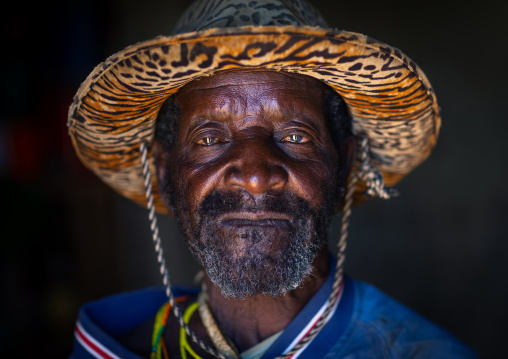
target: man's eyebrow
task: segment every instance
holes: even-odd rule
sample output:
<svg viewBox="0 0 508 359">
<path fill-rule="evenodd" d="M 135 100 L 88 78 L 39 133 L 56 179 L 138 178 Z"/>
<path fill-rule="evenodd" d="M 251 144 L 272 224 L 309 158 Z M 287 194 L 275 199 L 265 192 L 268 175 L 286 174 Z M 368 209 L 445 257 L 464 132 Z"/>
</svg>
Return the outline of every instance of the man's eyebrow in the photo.
<svg viewBox="0 0 508 359">
<path fill-rule="evenodd" d="M 202 115 L 192 118 L 186 132 L 188 136 L 189 135 L 198 130 L 204 127 L 210 126 L 214 127 L 218 129 L 225 129 L 225 127 L 222 121 L 218 120 L 213 116 Z"/>
<path fill-rule="evenodd" d="M 290 125 L 294 124 L 294 125 L 299 127 L 302 126 L 307 127 L 311 130 L 317 134 L 321 134 L 321 130 L 314 122 L 314 121 L 309 120 L 307 117 L 303 116 L 298 116 L 298 117 L 288 121 L 283 122 L 285 126 Z"/>
<path fill-rule="evenodd" d="M 281 114 L 285 117 L 290 118 L 290 120 L 284 123 L 293 123 L 296 125 L 306 125 L 317 133 L 321 131 L 320 127 L 304 113 L 301 109 L 293 107 L 291 108 L 282 108 Z"/>
<path fill-rule="evenodd" d="M 202 113 L 200 113 L 192 117 L 189 124 L 189 127 L 193 127 L 200 124 L 202 122 L 215 122 L 219 123 L 224 121 L 229 115 L 233 113 L 232 111 L 228 111 L 224 109 L 221 110 L 217 109 L 212 109 Z"/>
<path fill-rule="evenodd" d="M 211 118 L 207 115 L 199 115 L 197 116 L 193 116 L 189 124 L 188 128 L 194 127 L 205 121 L 209 120 Z"/>
</svg>

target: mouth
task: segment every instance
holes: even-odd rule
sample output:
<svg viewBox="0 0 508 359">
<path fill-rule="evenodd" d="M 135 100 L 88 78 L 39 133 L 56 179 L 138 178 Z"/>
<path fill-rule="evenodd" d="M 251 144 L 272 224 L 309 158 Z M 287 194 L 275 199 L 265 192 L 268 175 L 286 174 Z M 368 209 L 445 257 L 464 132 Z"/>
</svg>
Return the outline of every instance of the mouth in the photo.
<svg viewBox="0 0 508 359">
<path fill-rule="evenodd" d="M 247 212 L 244 211 L 240 212 L 230 212 L 223 215 L 219 216 L 218 221 L 225 226 L 238 228 L 241 227 L 278 227 L 282 225 L 287 225 L 291 223 L 291 217 L 287 214 L 275 212 Z"/>
</svg>

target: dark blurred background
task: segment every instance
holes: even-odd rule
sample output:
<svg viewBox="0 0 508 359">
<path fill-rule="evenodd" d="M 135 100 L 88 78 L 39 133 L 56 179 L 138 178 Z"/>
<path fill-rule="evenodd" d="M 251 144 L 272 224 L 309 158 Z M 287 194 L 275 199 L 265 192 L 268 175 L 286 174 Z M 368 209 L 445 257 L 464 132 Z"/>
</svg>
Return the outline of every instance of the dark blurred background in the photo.
<svg viewBox="0 0 508 359">
<path fill-rule="evenodd" d="M 161 284 L 144 209 L 122 198 L 89 173 L 76 158 L 67 135 L 66 120 L 68 108 L 78 87 L 95 66 L 115 52 L 131 44 L 169 32 L 187 3 L 183 1 L 84 0 L 63 2 L 11 3 L 11 10 L 4 11 L 0 25 L 2 29 L 0 119 L 0 174 L 2 211 L 0 226 L 1 249 L 0 254 L 0 356 L 22 358 L 66 358 L 72 350 L 73 327 L 80 304 L 111 294 Z M 313 1 L 331 27 L 363 33 L 400 49 L 424 70 L 434 87 L 442 110 L 443 124 L 437 147 L 429 159 L 399 184 L 400 197 L 389 201 L 374 200 L 353 210 L 346 268 L 351 276 L 373 284 L 456 335 L 484 358 L 504 357 L 508 317 L 508 245 L 506 232 L 508 211 L 507 114 L 508 51 L 506 18 L 508 11 L 507 2 L 413 2 L 396 0 L 388 1 Z M 173 220 L 159 217 L 173 283 L 191 283 L 198 267 L 188 253 Z M 339 227 L 336 220 L 330 232 L 334 244 Z"/>
</svg>

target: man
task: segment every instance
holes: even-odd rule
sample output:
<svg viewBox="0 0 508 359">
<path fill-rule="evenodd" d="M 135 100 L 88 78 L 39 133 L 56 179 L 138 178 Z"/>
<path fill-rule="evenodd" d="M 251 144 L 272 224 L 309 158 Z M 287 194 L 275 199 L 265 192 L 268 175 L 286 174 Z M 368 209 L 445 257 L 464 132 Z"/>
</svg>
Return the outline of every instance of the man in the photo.
<svg viewBox="0 0 508 359">
<path fill-rule="evenodd" d="M 81 87 L 69 112 L 70 135 L 82 161 L 118 192 L 140 203 L 148 203 L 153 237 L 166 289 L 129 293 L 87 304 L 81 310 L 76 328 L 74 358 L 137 358 L 142 357 L 165 358 L 253 358 L 434 357 L 457 358 L 475 357 L 471 351 L 446 332 L 371 287 L 342 275 L 350 205 L 375 196 L 388 198 L 396 193 L 390 187 L 426 158 L 435 144 L 440 124 L 437 103 L 429 83 L 417 66 L 400 52 L 362 35 L 328 30 L 317 12 L 303 1 L 234 1 L 199 1 L 193 4 L 177 24 L 176 35 L 147 41 L 121 51 L 96 68 Z M 175 215 L 191 251 L 203 267 L 204 277 L 200 290 L 170 287 L 153 210 Z M 343 211 L 343 224 L 337 260 L 329 256 L 327 229 L 334 211 Z"/>
</svg>

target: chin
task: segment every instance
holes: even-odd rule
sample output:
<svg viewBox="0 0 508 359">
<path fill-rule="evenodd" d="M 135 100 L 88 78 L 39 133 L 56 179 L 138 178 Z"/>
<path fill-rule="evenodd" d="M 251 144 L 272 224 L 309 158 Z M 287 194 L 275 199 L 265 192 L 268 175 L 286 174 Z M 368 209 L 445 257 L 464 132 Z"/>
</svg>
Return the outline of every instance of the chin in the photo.
<svg viewBox="0 0 508 359">
<path fill-rule="evenodd" d="M 298 287 L 313 270 L 313 262 L 323 243 L 307 231 L 297 233 L 284 231 L 274 228 L 260 228 L 250 227 L 235 231 L 228 229 L 221 231 L 215 236 L 203 238 L 199 241 L 202 245 L 195 247 L 195 255 L 207 273 L 210 279 L 220 290 L 225 297 L 242 298 L 260 295 L 276 297 L 282 296 Z"/>
</svg>

